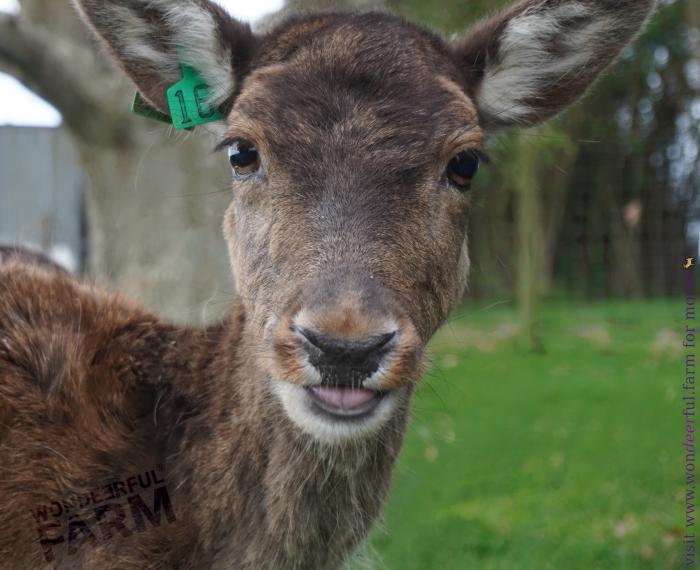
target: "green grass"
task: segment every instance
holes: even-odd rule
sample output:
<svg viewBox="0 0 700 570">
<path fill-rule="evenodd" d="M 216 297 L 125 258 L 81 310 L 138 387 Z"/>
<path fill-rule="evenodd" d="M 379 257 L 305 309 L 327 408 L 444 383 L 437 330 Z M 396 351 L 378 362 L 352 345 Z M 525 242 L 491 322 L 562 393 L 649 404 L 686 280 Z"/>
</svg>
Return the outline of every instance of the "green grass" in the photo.
<svg viewBox="0 0 700 570">
<path fill-rule="evenodd" d="M 412 424 L 395 476 L 393 490 L 383 524 L 373 535 L 368 554 L 370 568 L 396 570 L 656 570 L 681 567 L 682 487 L 681 343 L 682 301 L 616 302 L 580 305 L 557 303 L 544 306 L 540 325 L 547 351 L 543 356 L 526 352 L 512 331 L 517 316 L 511 307 L 466 308 L 432 342 L 433 368 L 418 391 Z"/>
</svg>

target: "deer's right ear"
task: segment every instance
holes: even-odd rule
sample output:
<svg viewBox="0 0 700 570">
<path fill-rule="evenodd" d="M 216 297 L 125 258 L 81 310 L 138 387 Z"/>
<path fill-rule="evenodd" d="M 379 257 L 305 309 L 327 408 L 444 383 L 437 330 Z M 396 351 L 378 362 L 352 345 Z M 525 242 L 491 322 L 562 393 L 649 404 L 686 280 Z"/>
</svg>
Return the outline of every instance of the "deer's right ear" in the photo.
<svg viewBox="0 0 700 570">
<path fill-rule="evenodd" d="M 216 106 L 224 106 L 231 101 L 242 78 L 247 71 L 255 51 L 256 39 L 249 26 L 234 19 L 222 8 L 207 0 L 74 0 L 84 18 L 104 41 L 114 57 L 136 84 L 140 92 L 155 108 L 164 113 L 168 112 L 166 90 L 182 78 L 181 63 L 196 70 L 210 87 L 209 103 Z"/>
<path fill-rule="evenodd" d="M 531 126 L 551 118 L 578 99 L 599 76 L 617 57 L 620 52 L 639 32 L 655 7 L 657 0 L 521 0 L 508 8 L 479 23 L 453 46 L 455 57 L 484 124 L 489 128 L 508 126 Z"/>
</svg>

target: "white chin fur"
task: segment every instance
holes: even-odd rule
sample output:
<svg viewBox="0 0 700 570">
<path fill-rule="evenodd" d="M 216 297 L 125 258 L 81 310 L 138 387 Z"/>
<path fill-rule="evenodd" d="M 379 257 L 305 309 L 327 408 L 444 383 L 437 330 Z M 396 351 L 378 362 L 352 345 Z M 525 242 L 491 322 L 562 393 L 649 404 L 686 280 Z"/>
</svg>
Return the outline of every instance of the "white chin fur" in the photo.
<svg viewBox="0 0 700 570">
<path fill-rule="evenodd" d="M 401 394 L 397 391 L 386 394 L 368 417 L 361 420 L 349 421 L 335 420 L 316 413 L 311 406 L 311 398 L 304 387 L 278 380 L 272 380 L 273 391 L 280 400 L 287 415 L 297 427 L 320 442 L 328 444 L 335 444 L 353 440 L 358 440 L 376 433 L 392 416 L 398 404 Z"/>
</svg>

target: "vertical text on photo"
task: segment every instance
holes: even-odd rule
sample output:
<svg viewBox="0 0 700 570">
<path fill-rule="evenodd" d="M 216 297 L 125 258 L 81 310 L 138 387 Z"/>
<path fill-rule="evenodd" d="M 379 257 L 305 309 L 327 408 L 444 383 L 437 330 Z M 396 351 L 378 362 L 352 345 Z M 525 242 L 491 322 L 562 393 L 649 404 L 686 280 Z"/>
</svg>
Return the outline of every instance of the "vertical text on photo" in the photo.
<svg viewBox="0 0 700 570">
<path fill-rule="evenodd" d="M 684 451 L 685 499 L 685 517 L 683 543 L 685 566 L 696 566 L 695 507 L 695 407 L 695 337 L 695 300 L 693 274 L 690 266 L 685 267 L 685 303 L 683 351 L 684 357 L 684 376 L 682 396 L 684 421 L 685 426 L 683 447 Z"/>
</svg>

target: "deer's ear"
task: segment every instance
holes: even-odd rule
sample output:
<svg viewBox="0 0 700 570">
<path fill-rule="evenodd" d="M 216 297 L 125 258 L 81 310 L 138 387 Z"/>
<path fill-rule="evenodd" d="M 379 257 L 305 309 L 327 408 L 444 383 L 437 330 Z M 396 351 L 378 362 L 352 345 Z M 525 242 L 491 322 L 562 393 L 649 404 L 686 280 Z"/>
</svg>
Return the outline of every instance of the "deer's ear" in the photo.
<svg viewBox="0 0 700 570">
<path fill-rule="evenodd" d="M 210 103 L 217 106 L 225 105 L 232 97 L 252 58 L 256 40 L 249 26 L 235 20 L 220 7 L 207 0 L 74 0 L 84 18 L 104 41 L 115 59 L 136 84 L 142 95 L 156 108 L 164 113 L 168 112 L 166 90 L 182 78 L 181 63 L 194 68 L 210 86 Z"/>
<path fill-rule="evenodd" d="M 643 26 L 655 6 L 655 0 L 525 0 L 478 24 L 452 47 L 486 128 L 512 125 L 531 126 L 547 120 L 575 101 L 616 58 L 621 50 L 632 40 Z"/>
</svg>

